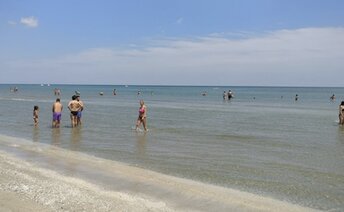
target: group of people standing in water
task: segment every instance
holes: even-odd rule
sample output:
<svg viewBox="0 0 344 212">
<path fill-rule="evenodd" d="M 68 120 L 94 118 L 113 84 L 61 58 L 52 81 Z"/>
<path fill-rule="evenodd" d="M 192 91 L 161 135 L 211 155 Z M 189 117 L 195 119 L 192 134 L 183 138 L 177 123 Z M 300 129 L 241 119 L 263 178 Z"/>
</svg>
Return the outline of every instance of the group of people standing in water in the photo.
<svg viewBox="0 0 344 212">
<path fill-rule="evenodd" d="M 71 100 L 68 104 L 68 108 L 70 111 L 71 126 L 74 127 L 81 125 L 82 121 L 81 123 L 82 112 L 84 108 L 84 104 L 83 103 L 80 99 L 80 95 L 73 95 Z M 55 102 L 53 103 L 52 108 L 52 128 L 59 128 L 61 120 L 63 108 L 60 98 L 57 98 Z M 33 114 L 34 126 L 37 126 L 39 122 L 39 106 L 35 105 L 33 110 Z"/>
<path fill-rule="evenodd" d="M 68 104 L 68 108 L 70 112 L 71 126 L 74 127 L 81 125 L 82 112 L 84 109 L 84 103 L 80 99 L 79 91 L 75 93 L 77 94 L 72 96 L 72 100 Z M 52 107 L 52 111 L 53 115 L 52 120 L 52 128 L 59 128 L 60 126 L 61 119 L 63 107 L 61 103 L 60 98 L 57 98 Z M 147 126 L 147 108 L 143 100 L 140 100 L 139 114 L 136 123 L 135 130 L 139 130 L 140 125 L 143 124 L 144 131 L 148 131 Z M 344 124 L 344 102 L 343 100 L 339 106 L 339 124 L 343 126 Z M 33 114 L 34 126 L 37 126 L 39 122 L 39 108 L 36 104 L 34 107 Z M 230 89 L 228 92 L 224 91 L 223 94 L 223 100 L 231 100 L 234 96 L 233 92 Z M 60 95 L 60 91 L 55 89 L 54 92 L 55 95 Z M 334 94 L 330 98 L 332 102 L 336 99 Z M 296 102 L 299 96 L 296 93 L 295 100 Z M 114 95 L 116 95 L 116 91 L 114 88 Z"/>
<path fill-rule="evenodd" d="M 70 112 L 71 126 L 72 127 L 76 127 L 82 124 L 81 117 L 82 119 L 82 112 L 84 109 L 84 103 L 80 100 L 80 96 L 81 95 L 77 94 L 72 96 L 72 100 L 68 103 L 68 108 Z M 60 126 L 63 108 L 60 98 L 57 98 L 55 102 L 53 103 L 52 108 L 52 128 L 59 128 Z M 142 124 L 144 129 L 144 131 L 148 131 L 147 126 L 147 108 L 143 100 L 140 100 L 139 114 L 137 119 L 136 124 L 135 130 L 139 130 L 140 125 Z M 33 110 L 33 114 L 34 126 L 38 126 L 39 120 L 39 106 L 35 105 Z M 55 94 L 56 96 L 56 92 L 54 92 Z"/>
<path fill-rule="evenodd" d="M 224 91 L 223 94 L 223 100 L 229 100 L 233 98 L 234 97 L 234 93 L 230 90 L 228 92 Z"/>
</svg>

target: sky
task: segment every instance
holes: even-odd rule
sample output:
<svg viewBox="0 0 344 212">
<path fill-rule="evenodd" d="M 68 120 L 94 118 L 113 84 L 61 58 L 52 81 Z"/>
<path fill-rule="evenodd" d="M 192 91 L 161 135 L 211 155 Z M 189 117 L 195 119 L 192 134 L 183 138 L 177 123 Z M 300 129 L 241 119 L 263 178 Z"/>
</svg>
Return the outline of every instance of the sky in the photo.
<svg viewBox="0 0 344 212">
<path fill-rule="evenodd" d="M 274 86 L 344 86 L 344 1 L 340 0 L 96 0 L 61 0 L 57 1 L 35 0 L 0 0 L 0 83 L 58 84 L 169 85 Z"/>
</svg>

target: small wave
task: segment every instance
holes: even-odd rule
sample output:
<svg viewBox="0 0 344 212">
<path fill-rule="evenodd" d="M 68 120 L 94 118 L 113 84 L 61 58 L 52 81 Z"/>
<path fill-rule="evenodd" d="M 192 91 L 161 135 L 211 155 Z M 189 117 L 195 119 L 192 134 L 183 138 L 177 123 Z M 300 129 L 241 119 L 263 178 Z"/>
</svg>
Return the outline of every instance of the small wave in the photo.
<svg viewBox="0 0 344 212">
<path fill-rule="evenodd" d="M 16 98 L 12 98 L 9 100 L 16 101 L 25 101 L 32 102 L 37 100 L 31 99 L 26 99 Z"/>
<path fill-rule="evenodd" d="M 48 100 L 34 99 L 15 98 L 10 98 L 8 99 L 1 99 L 4 100 L 16 101 L 25 102 L 35 102 L 48 103 L 52 101 Z"/>
</svg>

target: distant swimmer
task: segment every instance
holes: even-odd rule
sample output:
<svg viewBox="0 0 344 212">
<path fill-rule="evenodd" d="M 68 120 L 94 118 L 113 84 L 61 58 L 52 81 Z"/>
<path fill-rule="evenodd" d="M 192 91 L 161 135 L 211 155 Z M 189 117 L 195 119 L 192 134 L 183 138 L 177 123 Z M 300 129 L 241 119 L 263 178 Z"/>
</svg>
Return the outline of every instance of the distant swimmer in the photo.
<svg viewBox="0 0 344 212">
<path fill-rule="evenodd" d="M 295 96 L 295 101 L 298 101 L 299 97 L 297 93 Z"/>
<path fill-rule="evenodd" d="M 39 120 L 39 108 L 36 104 L 36 106 L 34 106 L 33 113 L 34 126 L 38 126 Z"/>
<path fill-rule="evenodd" d="M 99 95 L 102 96 L 105 94 L 103 92 L 99 92 Z"/>
<path fill-rule="evenodd" d="M 234 97 L 234 95 L 232 91 L 230 89 L 227 94 L 228 96 L 228 100 L 229 100 Z"/>
<path fill-rule="evenodd" d="M 138 90 L 137 95 L 140 95 L 141 93 L 141 91 L 139 91 Z"/>
<path fill-rule="evenodd" d="M 77 116 L 79 111 L 81 111 L 81 105 L 76 99 L 78 98 L 74 95 L 73 95 L 71 100 L 68 105 L 68 109 L 70 110 L 71 114 L 70 116 L 71 120 L 71 125 L 72 127 L 76 127 L 77 125 Z"/>
<path fill-rule="evenodd" d="M 113 94 L 114 96 L 117 95 L 116 90 L 115 88 L 113 91 Z"/>
<path fill-rule="evenodd" d="M 61 92 L 60 89 L 56 88 L 54 90 L 54 95 L 56 96 L 60 96 Z"/>
<path fill-rule="evenodd" d="M 140 100 L 140 102 L 139 115 L 136 123 L 136 127 L 135 130 L 139 130 L 138 129 L 142 122 L 145 131 L 147 131 L 147 108 L 143 100 Z"/>
<path fill-rule="evenodd" d="M 227 94 L 225 90 L 223 93 L 223 100 L 226 100 L 227 98 Z"/>
<path fill-rule="evenodd" d="M 59 128 L 60 126 L 61 117 L 63 108 L 63 105 L 61 103 L 59 98 L 58 97 L 52 107 L 53 116 L 52 127 L 55 128 Z"/>
<path fill-rule="evenodd" d="M 331 101 L 335 101 L 336 98 L 334 93 L 330 98 Z"/>
<path fill-rule="evenodd" d="M 340 125 L 344 125 L 344 101 L 342 101 L 339 107 L 339 123 Z"/>
<path fill-rule="evenodd" d="M 10 91 L 15 93 L 18 92 L 18 87 L 13 87 L 15 88 L 10 88 Z"/>
<path fill-rule="evenodd" d="M 207 92 L 205 91 L 200 94 L 203 96 L 207 96 Z"/>
</svg>

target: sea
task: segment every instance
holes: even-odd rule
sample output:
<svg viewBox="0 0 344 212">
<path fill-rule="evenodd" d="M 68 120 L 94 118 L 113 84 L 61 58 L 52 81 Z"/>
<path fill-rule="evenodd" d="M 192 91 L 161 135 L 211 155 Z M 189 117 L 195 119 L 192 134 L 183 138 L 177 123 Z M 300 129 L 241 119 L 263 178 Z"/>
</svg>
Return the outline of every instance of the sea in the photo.
<svg viewBox="0 0 344 212">
<path fill-rule="evenodd" d="M 324 87 L 262 87 L 240 86 L 150 86 L 128 85 L 20 85 L 0 84 L 0 135 L 23 139 L 28 143 L 51 145 L 65 150 L 78 152 L 95 157 L 116 161 L 169 175 L 193 180 L 261 195 L 321 210 L 336 211 L 344 211 L 344 127 L 338 125 L 338 109 L 340 102 L 344 100 L 344 88 Z M 67 105 L 74 93 L 78 91 L 85 106 L 82 117 L 82 126 L 72 129 Z M 61 90 L 60 98 L 64 107 L 60 129 L 51 128 L 52 114 L 52 105 L 58 96 L 53 95 L 55 87 Z M 148 132 L 134 130 L 138 114 L 139 102 L 142 98 L 147 106 L 147 118 Z M 39 106 L 39 126 L 34 128 L 32 114 L 34 105 Z M 231 100 L 223 100 L 222 93 L 229 90 L 235 94 Z M 19 88 L 17 92 L 10 91 L 15 87 Z M 336 100 L 329 99 L 335 93 Z M 6 149 L 4 145 L 0 143 L 0 149 Z M 294 101 L 297 93 L 298 100 Z M 116 95 L 112 94 L 116 88 Z"/>
</svg>

